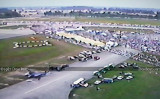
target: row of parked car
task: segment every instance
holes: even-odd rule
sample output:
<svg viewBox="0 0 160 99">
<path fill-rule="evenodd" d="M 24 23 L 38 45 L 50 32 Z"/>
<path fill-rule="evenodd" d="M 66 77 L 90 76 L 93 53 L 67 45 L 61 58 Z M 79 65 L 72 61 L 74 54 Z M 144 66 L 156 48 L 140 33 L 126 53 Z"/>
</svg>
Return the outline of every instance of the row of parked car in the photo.
<svg viewBox="0 0 160 99">
<path fill-rule="evenodd" d="M 98 52 L 94 51 L 85 51 L 87 50 L 81 52 L 76 56 L 69 56 L 69 60 L 78 60 L 84 62 L 91 59 L 98 60 L 101 58 L 98 56 L 94 56 L 92 55 Z"/>
<path fill-rule="evenodd" d="M 111 78 L 103 78 L 102 74 L 107 72 L 108 71 L 113 70 L 111 69 L 116 69 L 114 65 L 110 64 L 106 66 L 105 66 L 97 71 L 93 72 L 94 76 L 98 76 L 96 77 L 101 78 L 101 80 L 97 80 L 93 83 L 96 85 L 100 84 L 101 83 L 111 83 L 122 80 L 123 79 L 130 80 L 134 78 L 134 77 L 133 73 L 129 72 L 123 72 L 123 71 L 119 73 L 121 75 L 116 76 L 118 75 L 115 75 Z M 125 63 L 119 64 L 118 68 L 126 68 L 130 67 L 136 69 L 140 68 L 136 65 L 138 64 L 133 63 L 129 63 L 123 62 Z"/>
<path fill-rule="evenodd" d="M 97 80 L 93 83 L 96 85 L 97 85 L 101 83 L 111 83 L 122 80 L 123 79 L 130 80 L 134 78 L 134 77 L 133 73 L 129 72 L 125 72 L 127 73 L 119 73 L 122 74 L 118 76 L 116 75 L 111 78 L 104 78 L 101 80 Z"/>
<path fill-rule="evenodd" d="M 120 68 L 125 69 L 126 68 L 135 69 L 139 69 L 139 66 L 135 63 L 129 63 L 125 62 L 121 64 L 117 67 Z"/>
<path fill-rule="evenodd" d="M 107 65 L 102 68 L 101 67 L 98 71 L 94 71 L 93 73 L 95 77 L 96 75 L 98 78 L 102 78 L 102 74 L 107 72 L 108 71 L 109 71 L 115 68 L 116 67 L 112 64 L 108 64 L 110 65 Z"/>
<path fill-rule="evenodd" d="M 113 77 L 109 78 L 104 78 L 103 79 L 102 74 L 107 73 L 107 72 L 115 69 L 116 68 L 115 65 L 111 64 L 105 66 L 104 67 L 99 69 L 98 71 L 94 71 L 93 74 L 93 75 L 98 77 L 99 78 L 101 79 L 99 80 L 97 80 L 93 83 L 96 85 L 98 85 L 102 83 L 113 83 L 124 79 L 126 80 L 130 80 L 134 78 L 134 77 L 133 73 L 129 72 L 125 72 L 123 71 L 118 74 L 120 75 L 114 75 Z M 80 78 L 74 82 L 70 85 L 72 88 L 87 87 L 90 85 L 86 82 L 85 78 Z M 126 66 L 124 67 L 131 67 L 129 66 L 133 67 L 135 66 L 137 70 L 138 67 L 135 63 L 131 63 L 131 64 L 124 62 L 126 63 L 122 63 L 120 66 L 123 64 L 124 65 Z"/>
</svg>

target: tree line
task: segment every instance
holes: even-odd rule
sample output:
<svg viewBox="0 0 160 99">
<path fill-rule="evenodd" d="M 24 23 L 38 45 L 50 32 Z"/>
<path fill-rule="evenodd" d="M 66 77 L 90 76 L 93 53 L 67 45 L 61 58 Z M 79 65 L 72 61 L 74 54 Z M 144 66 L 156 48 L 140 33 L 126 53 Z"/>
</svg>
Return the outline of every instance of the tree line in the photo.
<svg viewBox="0 0 160 99">
<path fill-rule="evenodd" d="M 157 12 L 157 14 L 151 15 L 153 14 L 149 15 L 143 15 L 135 14 L 133 15 L 131 14 L 114 12 L 115 13 L 110 12 L 96 13 L 90 12 L 92 11 L 86 12 L 78 11 L 74 12 L 76 11 L 71 11 L 68 13 L 63 13 L 63 11 L 59 11 L 51 12 L 53 11 L 48 11 L 43 14 L 46 16 L 84 16 L 89 17 L 87 16 L 92 17 L 114 17 L 129 18 L 141 18 L 156 19 L 160 19 L 160 12 Z"/>
<path fill-rule="evenodd" d="M 0 9 L 0 18 L 8 18 L 17 17 L 21 17 L 21 15 L 15 11 L 10 10 L 3 8 L 5 9 Z"/>
</svg>

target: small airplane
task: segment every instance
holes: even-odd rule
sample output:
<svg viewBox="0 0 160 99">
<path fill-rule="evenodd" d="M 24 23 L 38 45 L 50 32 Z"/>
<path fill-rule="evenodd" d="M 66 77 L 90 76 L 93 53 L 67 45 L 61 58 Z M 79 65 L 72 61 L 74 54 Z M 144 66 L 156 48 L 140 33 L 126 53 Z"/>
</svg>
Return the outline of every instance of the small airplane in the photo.
<svg viewBox="0 0 160 99">
<path fill-rule="evenodd" d="M 42 79 L 40 78 L 46 76 L 47 72 L 46 71 L 42 73 L 43 72 L 34 72 L 28 69 L 27 68 L 28 71 L 29 72 L 24 75 L 27 76 L 29 78 L 37 78 L 38 80 Z"/>
</svg>

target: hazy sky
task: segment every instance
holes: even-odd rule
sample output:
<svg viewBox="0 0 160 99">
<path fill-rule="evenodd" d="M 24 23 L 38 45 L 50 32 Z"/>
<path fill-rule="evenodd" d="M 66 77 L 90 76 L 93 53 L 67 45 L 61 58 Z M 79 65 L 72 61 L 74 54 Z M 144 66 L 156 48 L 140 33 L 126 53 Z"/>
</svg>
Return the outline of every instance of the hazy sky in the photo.
<svg viewBox="0 0 160 99">
<path fill-rule="evenodd" d="M 160 0 L 0 0 L 0 7 L 25 7 L 42 6 L 87 6 L 104 7 L 124 7 L 141 8 L 159 8 L 160 10 Z"/>
</svg>

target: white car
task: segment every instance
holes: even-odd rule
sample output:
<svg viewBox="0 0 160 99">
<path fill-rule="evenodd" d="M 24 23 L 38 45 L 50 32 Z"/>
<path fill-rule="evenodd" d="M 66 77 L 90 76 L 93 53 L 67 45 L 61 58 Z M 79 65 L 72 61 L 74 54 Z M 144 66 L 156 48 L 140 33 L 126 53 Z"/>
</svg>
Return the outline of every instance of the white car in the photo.
<svg viewBox="0 0 160 99">
<path fill-rule="evenodd" d="M 102 82 L 98 80 L 97 80 L 93 83 L 96 85 L 98 85 Z"/>
<path fill-rule="evenodd" d="M 122 76 L 118 76 L 117 79 L 119 80 L 121 80 L 125 77 Z"/>
<path fill-rule="evenodd" d="M 133 79 L 133 76 L 129 76 L 125 78 L 127 79 L 125 80 L 127 80 Z"/>
<path fill-rule="evenodd" d="M 124 73 L 125 76 L 131 76 L 133 74 L 129 72 L 128 73 Z"/>
<path fill-rule="evenodd" d="M 92 51 L 92 54 L 95 54 L 96 52 L 97 51 Z"/>
<path fill-rule="evenodd" d="M 85 87 L 85 88 L 89 86 L 89 84 L 87 83 L 82 84 L 81 86 Z"/>
</svg>

